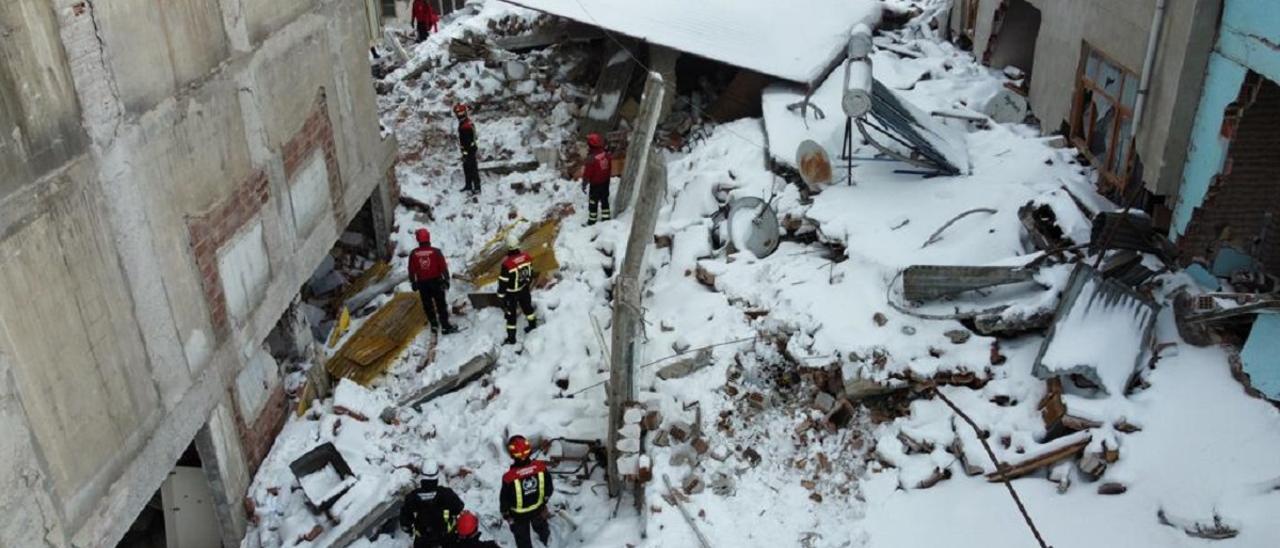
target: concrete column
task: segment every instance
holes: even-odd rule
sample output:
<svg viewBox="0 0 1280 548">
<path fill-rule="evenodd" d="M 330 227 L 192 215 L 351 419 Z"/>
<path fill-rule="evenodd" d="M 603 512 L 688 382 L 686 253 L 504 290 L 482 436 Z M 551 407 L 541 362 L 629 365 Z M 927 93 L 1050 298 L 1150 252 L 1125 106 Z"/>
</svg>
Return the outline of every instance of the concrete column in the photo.
<svg viewBox="0 0 1280 548">
<path fill-rule="evenodd" d="M 374 190 L 371 195 L 369 204 L 371 211 L 375 245 L 378 258 L 389 261 L 394 251 L 391 237 L 394 227 L 394 215 L 396 204 L 394 196 L 393 184 L 390 177 L 386 177 Z"/>
<path fill-rule="evenodd" d="M 677 50 L 654 44 L 649 44 L 649 64 L 651 70 L 660 74 L 668 89 L 675 90 L 677 85 L 676 65 L 682 53 Z M 675 93 L 668 92 L 664 95 L 661 105 L 661 114 L 659 120 L 664 121 L 671 111 L 675 98 Z"/>
<path fill-rule="evenodd" d="M 207 422 L 196 435 L 195 444 L 202 462 L 202 467 L 213 494 L 215 513 L 219 522 L 222 543 L 225 548 L 238 547 L 246 532 L 247 524 L 244 502 L 251 478 L 236 429 L 228 395 L 224 395 L 223 400 L 213 409 Z"/>
</svg>

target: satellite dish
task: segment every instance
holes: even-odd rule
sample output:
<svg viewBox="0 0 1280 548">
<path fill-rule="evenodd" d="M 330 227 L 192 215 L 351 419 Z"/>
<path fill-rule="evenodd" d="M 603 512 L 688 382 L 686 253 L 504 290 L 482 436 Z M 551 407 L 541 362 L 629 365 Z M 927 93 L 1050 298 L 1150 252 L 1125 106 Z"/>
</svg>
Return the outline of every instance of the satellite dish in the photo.
<svg viewBox="0 0 1280 548">
<path fill-rule="evenodd" d="M 744 197 L 733 200 L 728 207 L 728 212 L 723 221 L 723 225 L 727 233 L 727 240 L 730 250 L 748 251 L 758 258 L 764 258 L 772 254 L 778 248 L 780 241 L 780 228 L 776 213 L 765 200 L 757 197 Z"/>
<path fill-rule="evenodd" d="M 829 156 L 823 147 L 812 140 L 805 140 L 798 146 L 796 164 L 799 168 L 802 180 L 808 185 L 811 190 L 815 190 L 821 185 L 831 184 L 833 178 L 832 165 Z"/>
</svg>

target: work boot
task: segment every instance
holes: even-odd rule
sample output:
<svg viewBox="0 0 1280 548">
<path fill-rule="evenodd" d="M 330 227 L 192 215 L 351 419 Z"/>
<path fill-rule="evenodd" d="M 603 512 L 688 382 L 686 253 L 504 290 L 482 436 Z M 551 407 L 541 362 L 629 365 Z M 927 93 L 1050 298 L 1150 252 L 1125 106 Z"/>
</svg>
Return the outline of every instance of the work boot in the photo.
<svg viewBox="0 0 1280 548">
<path fill-rule="evenodd" d="M 460 330 L 456 326 L 447 324 L 443 326 L 442 333 L 445 334 L 453 334 L 458 332 Z"/>
<path fill-rule="evenodd" d="M 537 319 L 530 319 L 524 330 L 527 334 L 538 327 L 538 323 Z"/>
<path fill-rule="evenodd" d="M 515 332 L 513 331 L 509 331 L 505 340 L 503 344 L 506 345 L 513 345 L 517 343 Z"/>
</svg>

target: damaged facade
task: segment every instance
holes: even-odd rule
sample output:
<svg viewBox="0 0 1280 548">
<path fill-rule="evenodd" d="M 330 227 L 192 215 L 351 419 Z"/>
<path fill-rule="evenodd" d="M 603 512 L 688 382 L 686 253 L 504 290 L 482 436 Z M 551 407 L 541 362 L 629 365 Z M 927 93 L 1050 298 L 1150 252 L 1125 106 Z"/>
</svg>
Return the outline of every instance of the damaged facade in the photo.
<svg viewBox="0 0 1280 548">
<path fill-rule="evenodd" d="M 1280 208 L 1280 163 L 1274 151 L 1279 141 L 1275 121 L 1280 118 L 1280 20 L 1272 3 L 1260 0 L 1227 0 L 1210 60 L 1173 221 L 1169 235 L 1176 240 L 1183 264 L 1213 276 L 1200 281 L 1211 289 L 1258 291 L 1240 306 L 1262 309 L 1248 329 L 1238 363 L 1240 371 L 1248 377 L 1250 387 L 1273 400 L 1280 400 L 1280 360 L 1273 350 L 1278 328 L 1273 312 L 1278 306 L 1265 293 L 1275 290 L 1274 273 L 1280 272 L 1280 228 L 1277 224 Z"/>
<path fill-rule="evenodd" d="M 394 196 L 395 140 L 381 136 L 366 57 L 369 33 L 364 5 L 326 0 L 254 2 L 17 0 L 0 4 L 0 97 L 0 144 L 0 380 L 0 421 L 4 426 L 0 534 L 7 546 L 111 546 L 121 540 L 183 454 L 198 453 L 224 545 L 238 545 L 245 529 L 244 493 L 284 420 L 285 397 L 279 366 L 266 344 L 269 334 L 298 317 L 291 305 L 303 284 L 359 210 L 367 207 L 384 250 Z"/>
<path fill-rule="evenodd" d="M 1031 111 L 1046 132 L 1060 131 L 1099 171 L 1099 189 L 1153 213 L 1159 226 L 1168 226 L 1169 213 L 1175 203 L 1188 150 L 1188 143 L 1221 4 L 1220 0 L 1198 0 L 1189 2 L 1092 0 L 1073 2 L 1038 0 L 958 0 L 953 3 L 949 25 L 954 41 L 971 47 L 975 56 L 995 69 L 1014 68 L 1025 77 L 1017 91 L 1028 98 Z M 1141 178 L 1144 193 L 1126 191 L 1131 172 Z M 1146 66 L 1150 67 L 1145 105 L 1141 105 L 1139 89 Z"/>
</svg>

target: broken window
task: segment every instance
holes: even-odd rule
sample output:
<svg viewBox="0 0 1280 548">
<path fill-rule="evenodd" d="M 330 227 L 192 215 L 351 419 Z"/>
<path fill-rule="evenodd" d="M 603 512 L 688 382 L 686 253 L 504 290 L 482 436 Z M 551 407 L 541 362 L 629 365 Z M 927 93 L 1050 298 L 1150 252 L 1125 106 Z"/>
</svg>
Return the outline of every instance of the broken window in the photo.
<svg viewBox="0 0 1280 548">
<path fill-rule="evenodd" d="M 1071 125 L 1071 134 L 1073 142 L 1101 173 L 1104 186 L 1123 187 L 1132 164 L 1132 118 L 1139 85 L 1135 74 L 1086 44 L 1082 56 L 1084 60 L 1079 75 Z"/>
</svg>

